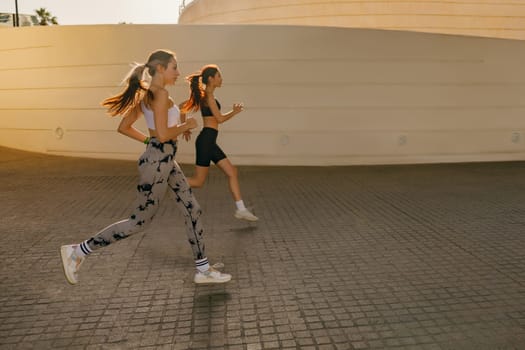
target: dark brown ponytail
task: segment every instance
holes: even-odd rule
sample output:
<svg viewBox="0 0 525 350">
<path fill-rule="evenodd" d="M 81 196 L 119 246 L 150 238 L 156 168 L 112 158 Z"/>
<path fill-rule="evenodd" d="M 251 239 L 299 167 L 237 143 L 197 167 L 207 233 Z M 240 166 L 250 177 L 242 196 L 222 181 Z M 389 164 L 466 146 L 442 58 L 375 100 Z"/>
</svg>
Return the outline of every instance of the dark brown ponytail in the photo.
<svg viewBox="0 0 525 350">
<path fill-rule="evenodd" d="M 127 79 L 127 88 L 119 94 L 104 100 L 101 104 L 107 108 L 107 112 L 112 116 L 121 115 L 126 113 L 130 107 L 135 106 L 140 96 L 138 92 L 147 90 L 147 87 L 143 85 L 142 78 L 145 68 L 145 64 L 135 66 L 128 74 Z"/>
<path fill-rule="evenodd" d="M 150 76 L 154 76 L 156 71 L 156 66 L 159 64 L 166 68 L 170 60 L 175 58 L 175 54 L 173 52 L 166 50 L 157 50 L 150 55 L 146 64 L 136 64 L 130 71 L 125 79 L 127 82 L 127 87 L 121 93 L 103 100 L 101 104 L 107 108 L 107 112 L 112 116 L 121 115 L 125 114 L 137 105 L 145 90 L 147 91 L 149 99 L 153 99 L 153 95 L 145 83 L 143 77 L 145 69 L 148 68 L 148 72 Z"/>
<path fill-rule="evenodd" d="M 182 108 L 183 113 L 194 112 L 199 111 L 201 102 L 204 97 L 204 90 L 201 83 L 200 78 L 200 73 L 195 73 L 185 78 L 190 83 L 190 96 L 188 100 L 183 103 Z"/>
<path fill-rule="evenodd" d="M 181 109 L 184 113 L 191 112 L 195 112 L 201 108 L 201 104 L 206 101 L 204 101 L 205 91 L 203 85 L 207 84 L 210 77 L 214 76 L 218 71 L 218 67 L 215 65 L 205 65 L 201 70 L 201 72 L 195 73 L 186 77 L 186 79 L 190 85 L 190 96 L 188 100 L 184 102 Z"/>
</svg>

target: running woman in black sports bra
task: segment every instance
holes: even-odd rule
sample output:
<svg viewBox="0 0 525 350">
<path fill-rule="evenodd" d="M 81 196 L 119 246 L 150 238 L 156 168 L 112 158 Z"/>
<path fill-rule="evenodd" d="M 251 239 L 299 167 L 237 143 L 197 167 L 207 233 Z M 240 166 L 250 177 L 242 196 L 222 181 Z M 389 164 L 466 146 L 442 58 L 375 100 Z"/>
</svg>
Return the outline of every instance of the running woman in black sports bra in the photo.
<svg viewBox="0 0 525 350">
<path fill-rule="evenodd" d="M 219 68 L 215 65 L 206 65 L 199 72 L 187 77 L 187 79 L 190 84 L 190 98 L 182 104 L 182 108 L 183 112 L 196 111 L 200 109 L 203 119 L 203 128 L 196 140 L 196 167 L 194 175 L 188 179 L 190 186 L 196 188 L 202 187 L 208 175 L 210 163 L 213 161 L 228 177 L 230 190 L 235 201 L 237 209 L 234 215 L 236 218 L 250 221 L 256 221 L 259 219 L 247 209 L 242 199 L 238 178 L 238 173 L 236 168 L 230 161 L 217 143 L 218 129 L 220 124 L 235 116 L 243 110 L 243 103 L 235 103 L 231 111 L 224 114 L 221 111 L 221 106 L 218 100 L 214 96 L 214 92 L 216 88 L 221 87 L 223 81 Z M 189 135 L 185 135 L 187 140 Z"/>
</svg>

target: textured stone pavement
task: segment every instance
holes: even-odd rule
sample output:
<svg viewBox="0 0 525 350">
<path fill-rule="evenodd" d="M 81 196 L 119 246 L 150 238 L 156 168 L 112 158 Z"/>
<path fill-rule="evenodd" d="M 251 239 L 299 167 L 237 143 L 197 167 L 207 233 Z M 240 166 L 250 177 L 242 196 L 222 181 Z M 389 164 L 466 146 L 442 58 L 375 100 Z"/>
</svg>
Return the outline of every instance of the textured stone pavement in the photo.
<svg viewBox="0 0 525 350">
<path fill-rule="evenodd" d="M 262 220 L 254 225 L 233 219 L 233 206 L 224 176 L 213 168 L 207 185 L 195 193 L 203 208 L 208 256 L 212 262 L 222 261 L 234 280 L 225 285 L 197 286 L 192 283 L 194 267 L 181 216 L 168 196 L 150 229 L 97 252 L 82 265 L 79 285 L 68 286 L 62 273 L 58 250 L 60 245 L 79 242 L 110 223 L 125 218 L 134 198 L 137 174 L 134 162 L 52 157 L 1 148 L 0 153 L 0 349 L 412 349 L 525 349 L 525 162 L 395 166 L 318 167 L 239 167 L 244 198 Z M 193 167 L 183 166 L 189 176 Z"/>
</svg>

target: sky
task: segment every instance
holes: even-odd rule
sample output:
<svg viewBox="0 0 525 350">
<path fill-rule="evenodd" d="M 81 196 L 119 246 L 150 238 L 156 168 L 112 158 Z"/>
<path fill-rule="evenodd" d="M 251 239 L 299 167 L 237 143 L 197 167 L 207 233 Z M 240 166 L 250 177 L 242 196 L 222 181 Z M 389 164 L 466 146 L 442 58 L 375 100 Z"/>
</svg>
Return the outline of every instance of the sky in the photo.
<svg viewBox="0 0 525 350">
<path fill-rule="evenodd" d="M 44 7 L 54 16 L 56 16 L 59 24 L 64 25 L 109 24 L 117 24 L 123 22 L 137 24 L 173 24 L 177 23 L 179 12 L 179 8 L 184 0 L 17 0 L 18 4 L 18 12 L 21 14 L 34 14 L 36 9 Z M 15 0 L 0 0 L 0 12 L 4 12 L 15 13 Z M 186 4 L 191 1 L 186 0 Z"/>
</svg>

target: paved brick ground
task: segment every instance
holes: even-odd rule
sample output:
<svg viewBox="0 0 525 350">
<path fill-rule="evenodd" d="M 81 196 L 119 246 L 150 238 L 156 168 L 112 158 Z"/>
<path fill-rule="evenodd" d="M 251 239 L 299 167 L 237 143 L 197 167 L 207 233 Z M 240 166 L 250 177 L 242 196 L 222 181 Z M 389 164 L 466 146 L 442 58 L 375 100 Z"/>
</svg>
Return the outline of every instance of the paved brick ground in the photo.
<svg viewBox="0 0 525 350">
<path fill-rule="evenodd" d="M 126 216 L 134 196 L 136 169 L 133 162 L 61 158 L 0 149 L 0 349 L 233 349 L 525 349 L 525 162 L 398 166 L 322 167 L 239 167 L 244 198 L 262 220 L 257 224 L 247 224 L 233 219 L 233 208 L 224 177 L 213 168 L 207 187 L 195 192 L 204 210 L 207 246 L 210 259 L 224 262 L 234 280 L 221 286 L 197 286 L 192 283 L 193 263 L 180 215 L 168 199 L 149 230 L 99 251 L 83 265 L 78 286 L 68 286 L 62 274 L 58 251 L 59 245 L 81 241 L 99 229 Z M 183 167 L 191 175 L 192 167 Z"/>
</svg>

